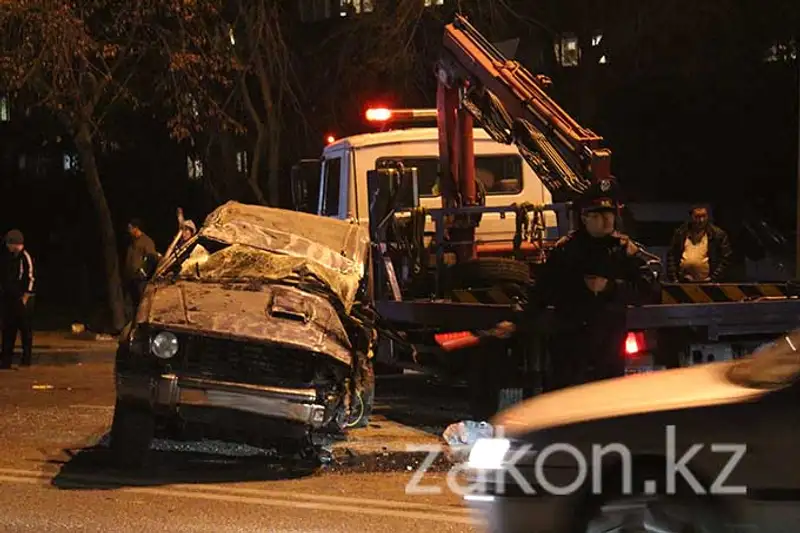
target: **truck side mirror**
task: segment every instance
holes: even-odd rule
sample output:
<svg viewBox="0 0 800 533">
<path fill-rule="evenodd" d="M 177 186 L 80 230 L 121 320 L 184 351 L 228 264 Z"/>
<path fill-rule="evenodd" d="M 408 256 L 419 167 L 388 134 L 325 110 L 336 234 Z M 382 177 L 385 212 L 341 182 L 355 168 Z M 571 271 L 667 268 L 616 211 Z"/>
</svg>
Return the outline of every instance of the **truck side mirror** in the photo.
<svg viewBox="0 0 800 533">
<path fill-rule="evenodd" d="M 317 209 L 320 184 L 321 160 L 317 159 L 308 159 L 306 160 L 301 160 L 292 167 L 291 176 L 292 209 L 296 211 L 315 213 Z"/>
</svg>

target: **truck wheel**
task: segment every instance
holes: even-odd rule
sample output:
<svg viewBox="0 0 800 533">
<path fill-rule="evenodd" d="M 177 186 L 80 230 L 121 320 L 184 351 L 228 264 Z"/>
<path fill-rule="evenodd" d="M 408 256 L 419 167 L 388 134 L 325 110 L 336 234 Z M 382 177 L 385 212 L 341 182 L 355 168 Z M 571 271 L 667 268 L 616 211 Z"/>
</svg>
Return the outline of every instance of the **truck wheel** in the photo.
<svg viewBox="0 0 800 533">
<path fill-rule="evenodd" d="M 449 269 L 449 277 L 451 281 L 451 288 L 485 287 L 500 284 L 515 284 L 524 285 L 529 283 L 531 278 L 529 265 L 524 262 L 506 258 L 481 258 L 454 265 Z"/>
<path fill-rule="evenodd" d="M 117 400 L 115 407 L 110 435 L 110 448 L 115 465 L 125 468 L 139 468 L 144 466 L 155 431 L 155 418 L 152 412 L 146 408 Z"/>
</svg>

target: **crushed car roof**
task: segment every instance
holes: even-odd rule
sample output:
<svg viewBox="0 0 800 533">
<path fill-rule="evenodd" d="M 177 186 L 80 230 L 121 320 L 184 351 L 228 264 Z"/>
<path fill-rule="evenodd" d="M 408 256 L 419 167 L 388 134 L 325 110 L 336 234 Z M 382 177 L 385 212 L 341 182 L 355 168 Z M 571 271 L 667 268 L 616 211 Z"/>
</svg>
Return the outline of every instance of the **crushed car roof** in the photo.
<svg viewBox="0 0 800 533">
<path fill-rule="evenodd" d="M 358 283 L 364 277 L 369 248 L 369 236 L 367 230 L 356 223 L 290 210 L 245 204 L 230 201 L 218 208 L 209 215 L 198 232 L 198 236 L 234 245 L 244 245 L 272 252 L 304 259 L 321 267 L 347 282 L 348 289 L 342 295 L 346 307 L 350 308 Z"/>
</svg>

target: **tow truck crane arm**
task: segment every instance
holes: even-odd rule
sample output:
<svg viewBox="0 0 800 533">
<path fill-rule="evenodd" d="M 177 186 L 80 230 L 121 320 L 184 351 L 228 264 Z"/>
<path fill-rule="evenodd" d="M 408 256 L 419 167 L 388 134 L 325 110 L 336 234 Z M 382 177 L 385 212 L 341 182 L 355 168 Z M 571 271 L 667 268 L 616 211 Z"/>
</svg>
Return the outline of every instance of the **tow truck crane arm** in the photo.
<svg viewBox="0 0 800 533">
<path fill-rule="evenodd" d="M 457 16 L 454 22 L 445 27 L 443 56 L 437 64 L 436 72 L 438 79 L 437 105 L 442 168 L 446 174 L 442 183 L 443 207 L 475 204 L 475 195 L 472 142 L 472 118 L 497 142 L 517 145 L 522 155 L 541 179 L 556 201 L 568 201 L 583 192 L 591 183 L 610 177 L 610 150 L 600 147 L 603 139 L 592 131 L 581 126 L 546 94 L 545 89 L 551 82 L 546 76 L 535 76 L 516 61 L 508 59 L 462 16 Z"/>
</svg>

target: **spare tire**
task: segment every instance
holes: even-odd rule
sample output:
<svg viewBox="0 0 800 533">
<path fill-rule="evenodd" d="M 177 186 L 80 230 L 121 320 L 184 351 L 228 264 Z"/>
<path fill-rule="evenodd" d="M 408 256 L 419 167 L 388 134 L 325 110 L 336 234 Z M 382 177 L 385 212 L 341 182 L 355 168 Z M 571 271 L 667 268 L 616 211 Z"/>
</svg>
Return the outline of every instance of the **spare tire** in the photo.
<svg viewBox="0 0 800 533">
<path fill-rule="evenodd" d="M 507 258 L 480 258 L 453 265 L 448 271 L 449 284 L 451 289 L 488 287 L 505 284 L 513 284 L 524 285 L 530 283 L 531 279 L 530 268 L 528 263 Z"/>
</svg>

